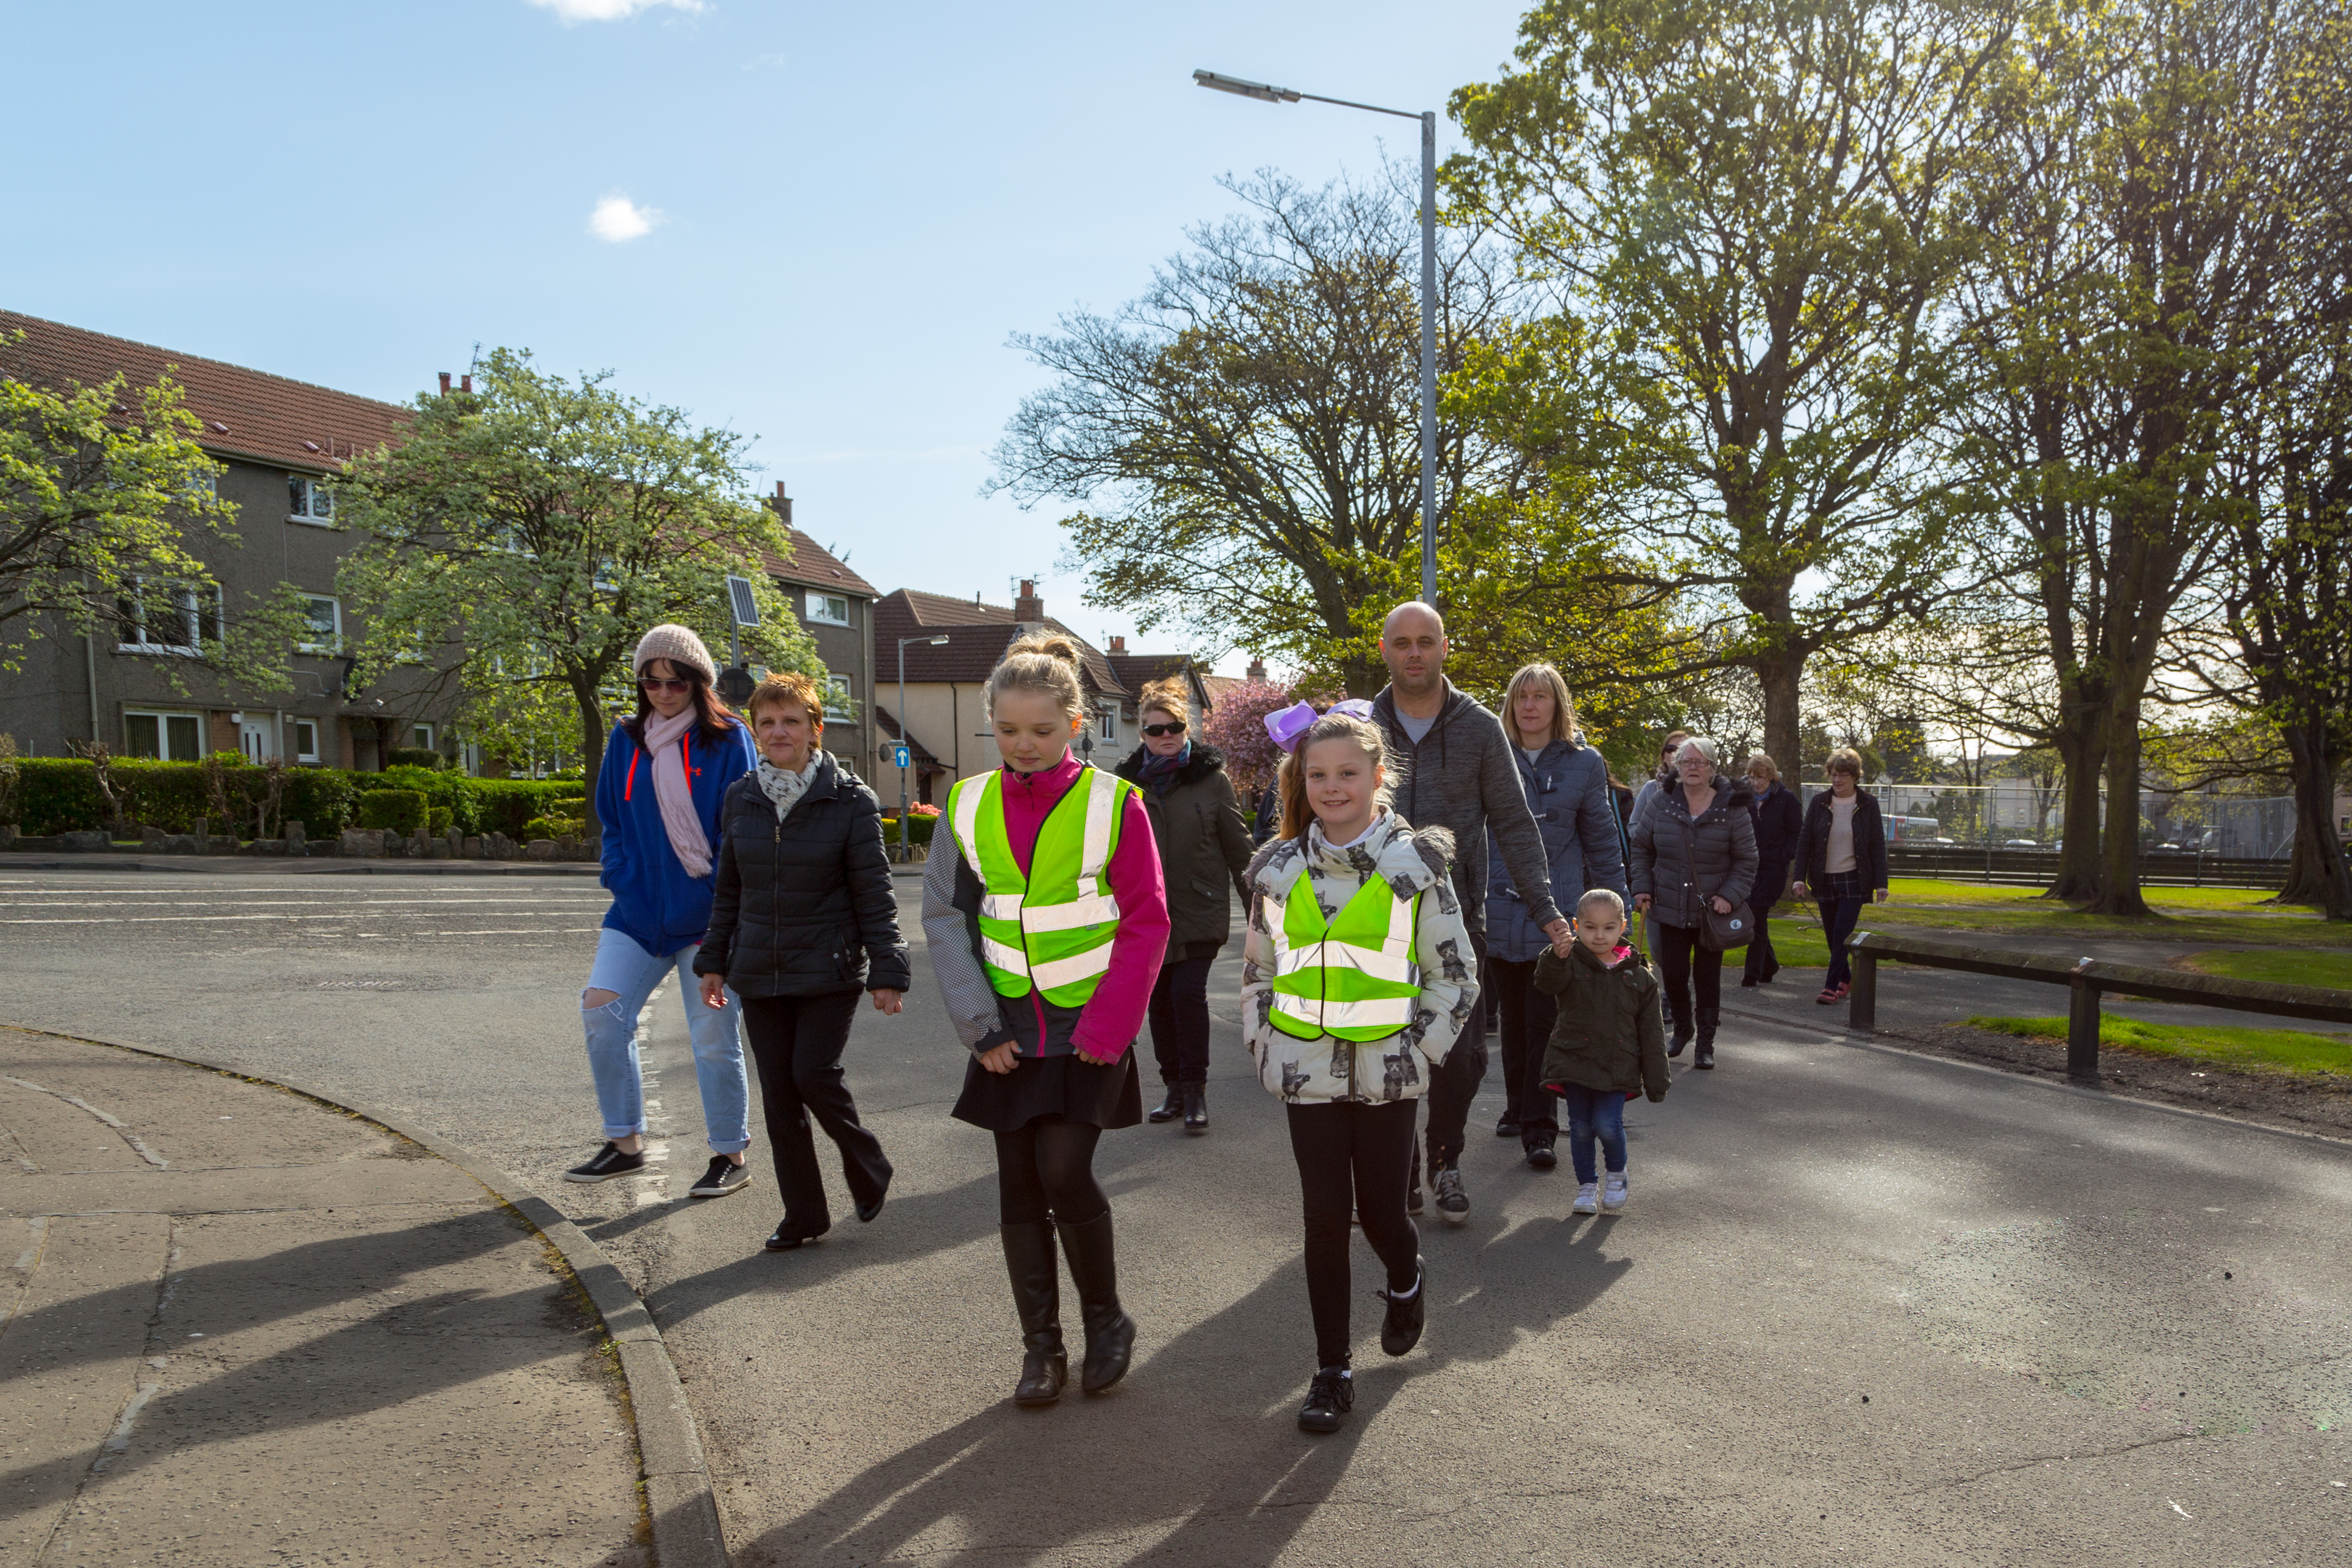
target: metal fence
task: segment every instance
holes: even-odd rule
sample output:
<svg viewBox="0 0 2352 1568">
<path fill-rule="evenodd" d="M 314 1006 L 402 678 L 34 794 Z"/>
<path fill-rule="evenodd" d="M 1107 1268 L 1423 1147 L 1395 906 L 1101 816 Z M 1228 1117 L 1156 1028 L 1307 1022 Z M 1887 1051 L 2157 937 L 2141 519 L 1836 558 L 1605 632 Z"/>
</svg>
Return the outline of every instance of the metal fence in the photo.
<svg viewBox="0 0 2352 1568">
<path fill-rule="evenodd" d="M 2063 786 L 2008 778 L 1990 784 L 1887 784 L 1866 786 L 1885 816 L 1890 849 L 1932 850 L 1937 847 L 2054 853 L 2063 843 Z M 2211 860 L 2286 861 L 2292 853 L 2295 815 L 2292 797 L 2249 797 L 2143 790 L 2138 803 L 2143 850 L 2152 854 L 2172 853 Z M 1828 786 L 1809 782 L 1801 787 L 1807 801 Z M 2101 792 L 2101 817 L 2105 825 L 2107 794 Z"/>
</svg>

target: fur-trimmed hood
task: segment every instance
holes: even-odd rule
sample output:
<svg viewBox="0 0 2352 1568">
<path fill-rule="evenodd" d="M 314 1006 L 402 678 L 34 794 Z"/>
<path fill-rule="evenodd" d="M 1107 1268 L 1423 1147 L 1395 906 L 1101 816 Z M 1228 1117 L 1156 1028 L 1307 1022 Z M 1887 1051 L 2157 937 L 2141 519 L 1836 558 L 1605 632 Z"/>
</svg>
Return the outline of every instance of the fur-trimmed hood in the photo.
<svg viewBox="0 0 2352 1568">
<path fill-rule="evenodd" d="M 1173 786 L 1198 783 L 1213 773 L 1224 770 L 1225 761 L 1223 753 L 1217 747 L 1195 741 L 1192 744 L 1191 755 L 1183 766 L 1177 770 L 1172 780 Z M 1117 775 L 1140 786 L 1144 782 L 1143 768 L 1150 754 L 1146 747 L 1139 745 L 1114 771 Z"/>
</svg>

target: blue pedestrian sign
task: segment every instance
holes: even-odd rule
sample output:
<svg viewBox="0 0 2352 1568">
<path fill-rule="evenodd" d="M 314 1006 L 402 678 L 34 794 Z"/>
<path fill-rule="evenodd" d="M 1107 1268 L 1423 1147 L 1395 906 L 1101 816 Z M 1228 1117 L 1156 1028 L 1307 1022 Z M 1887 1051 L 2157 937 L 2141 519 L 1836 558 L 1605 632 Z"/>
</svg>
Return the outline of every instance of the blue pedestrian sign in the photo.
<svg viewBox="0 0 2352 1568">
<path fill-rule="evenodd" d="M 899 743 L 893 747 L 893 766 L 903 770 L 910 765 L 910 749 L 906 743 Z"/>
</svg>

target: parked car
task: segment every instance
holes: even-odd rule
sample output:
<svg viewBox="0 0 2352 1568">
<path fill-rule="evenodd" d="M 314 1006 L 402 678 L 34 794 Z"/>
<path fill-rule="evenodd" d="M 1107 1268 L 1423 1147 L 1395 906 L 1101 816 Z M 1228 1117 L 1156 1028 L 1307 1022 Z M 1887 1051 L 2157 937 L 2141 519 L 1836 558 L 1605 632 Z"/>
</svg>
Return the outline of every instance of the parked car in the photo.
<svg viewBox="0 0 2352 1568">
<path fill-rule="evenodd" d="M 2000 847 L 2006 849 L 2039 850 L 2045 847 L 2036 840 L 2026 838 L 2013 838 L 2003 843 Z"/>
</svg>

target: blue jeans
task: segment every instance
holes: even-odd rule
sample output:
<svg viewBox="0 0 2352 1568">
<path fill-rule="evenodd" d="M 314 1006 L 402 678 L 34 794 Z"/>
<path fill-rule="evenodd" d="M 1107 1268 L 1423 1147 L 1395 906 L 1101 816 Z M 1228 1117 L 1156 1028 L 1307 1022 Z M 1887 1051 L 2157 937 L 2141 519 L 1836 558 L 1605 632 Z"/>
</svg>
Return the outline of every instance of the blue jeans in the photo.
<svg viewBox="0 0 2352 1568">
<path fill-rule="evenodd" d="M 749 1089 L 739 1028 L 740 1004 L 730 989 L 723 1010 L 705 1007 L 692 967 L 699 942 L 666 956 L 655 956 L 621 931 L 601 929 L 596 955 L 583 993 L 582 1013 L 591 1068 L 607 1140 L 644 1134 L 646 1122 L 635 1023 L 654 988 L 675 969 L 684 1004 L 709 1146 L 718 1153 L 740 1152 L 748 1147 Z M 586 993 L 596 989 L 616 993 L 615 999 L 599 1007 L 587 1006 Z"/>
<path fill-rule="evenodd" d="M 1622 1120 L 1625 1100 L 1622 1091 L 1592 1089 L 1574 1085 L 1563 1085 L 1563 1101 L 1569 1116 L 1569 1138 L 1576 1175 L 1580 1183 L 1597 1182 L 1592 1144 L 1594 1138 L 1600 1139 L 1608 1172 L 1623 1173 L 1627 1163 L 1627 1147 Z"/>
</svg>

